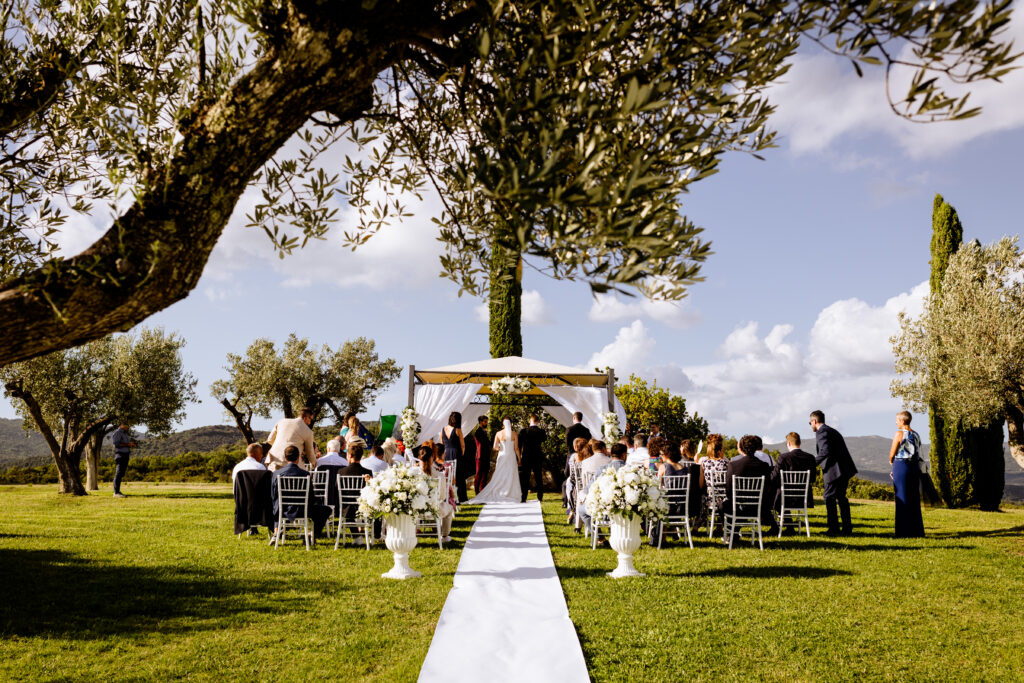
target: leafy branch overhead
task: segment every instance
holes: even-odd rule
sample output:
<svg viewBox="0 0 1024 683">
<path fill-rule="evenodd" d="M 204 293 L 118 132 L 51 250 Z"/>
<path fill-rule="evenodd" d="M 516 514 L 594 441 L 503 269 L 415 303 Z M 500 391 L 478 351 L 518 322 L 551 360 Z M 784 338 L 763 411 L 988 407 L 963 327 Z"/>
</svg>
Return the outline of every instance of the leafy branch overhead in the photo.
<svg viewBox="0 0 1024 683">
<path fill-rule="evenodd" d="M 949 94 L 947 87 L 1003 77 L 1017 56 L 1001 38 L 1010 17 L 1010 2 L 680 2 L 672 0 L 461 0 L 424 3 L 291 0 L 190 0 L 50 2 L 7 0 L 0 63 L 0 182 L 5 200 L 0 214 L 0 328 L 4 335 L 0 363 L 15 361 L 127 329 L 191 292 L 244 190 L 257 189 L 247 222 L 254 232 L 265 232 L 282 255 L 327 234 L 342 219 L 342 240 L 354 248 L 408 213 L 404 201 L 433 187 L 443 202 L 437 233 L 446 246 L 441 270 L 465 292 L 478 293 L 488 279 L 495 244 L 551 277 L 588 282 L 595 292 L 638 289 L 655 298 L 681 299 L 711 251 L 701 229 L 683 215 L 683 198 L 691 184 L 714 173 L 727 151 L 759 154 L 774 144 L 766 89 L 782 77 L 799 43 L 812 41 L 849 58 L 858 70 L 880 64 L 890 76 L 887 95 L 896 114 L 924 122 L 975 115 L 965 95 Z M 103 237 L 77 257 L 50 260 L 61 228 L 71 215 L 89 213 L 109 226 Z M 901 69 L 909 75 L 906 93 L 893 92 Z M 340 212 L 334 198 L 347 202 L 351 211 Z"/>
</svg>

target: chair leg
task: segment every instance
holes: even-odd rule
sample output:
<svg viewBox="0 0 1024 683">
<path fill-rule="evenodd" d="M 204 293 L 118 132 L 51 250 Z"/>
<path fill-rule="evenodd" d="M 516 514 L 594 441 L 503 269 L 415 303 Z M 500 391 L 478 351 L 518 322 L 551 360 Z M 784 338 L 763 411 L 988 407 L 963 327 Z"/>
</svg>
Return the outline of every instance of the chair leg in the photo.
<svg viewBox="0 0 1024 683">
<path fill-rule="evenodd" d="M 688 515 L 684 517 L 684 528 L 687 541 L 690 548 L 693 549 L 693 544 L 692 537 Z"/>
<path fill-rule="evenodd" d="M 779 530 L 778 537 L 781 538 L 785 523 L 786 513 L 784 505 L 780 509 L 779 519 L 778 522 Z"/>
<path fill-rule="evenodd" d="M 762 528 L 759 523 L 757 527 L 758 541 L 760 550 L 764 551 L 762 533 Z"/>
<path fill-rule="evenodd" d="M 735 530 L 734 523 L 732 525 L 728 520 L 728 518 L 724 518 L 725 520 L 723 525 L 724 529 L 724 533 L 728 533 L 728 548 L 731 550 L 733 546 L 733 538 L 735 534 Z"/>
<path fill-rule="evenodd" d="M 708 539 L 712 538 L 715 522 L 716 512 L 713 504 L 711 508 L 710 520 L 708 530 Z"/>
</svg>

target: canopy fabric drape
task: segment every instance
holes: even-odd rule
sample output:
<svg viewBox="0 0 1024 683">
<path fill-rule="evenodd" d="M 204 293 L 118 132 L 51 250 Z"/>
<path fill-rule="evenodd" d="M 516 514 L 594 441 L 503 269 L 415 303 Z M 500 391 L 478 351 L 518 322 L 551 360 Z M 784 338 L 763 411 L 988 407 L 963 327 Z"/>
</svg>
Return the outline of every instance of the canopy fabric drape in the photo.
<svg viewBox="0 0 1024 683">
<path fill-rule="evenodd" d="M 490 408 L 490 404 L 475 404 L 471 403 L 462 412 L 462 431 L 465 436 L 478 425 L 477 419 L 481 416 L 487 414 Z"/>
<path fill-rule="evenodd" d="M 558 406 L 548 406 L 543 409 L 549 414 L 562 426 L 568 428 L 572 423 L 572 413 L 568 410 L 560 405 Z"/>
<path fill-rule="evenodd" d="M 571 422 L 571 415 L 576 412 L 581 412 L 583 416 L 583 423 L 597 439 L 603 434 L 603 415 L 607 412 L 607 390 L 601 388 L 569 386 L 542 386 L 542 390 L 557 401 L 562 409 L 568 414 L 568 420 L 565 419 L 565 413 L 555 414 L 556 408 L 548 411 L 563 425 L 568 426 Z M 616 396 L 614 400 L 615 412 L 619 419 L 620 432 L 625 431 L 626 421 L 626 414 L 620 402 Z"/>
<path fill-rule="evenodd" d="M 416 386 L 414 405 L 417 412 L 421 429 L 417 445 L 431 439 L 439 442 L 442 428 L 447 425 L 450 414 L 454 411 L 465 414 L 473 398 L 483 386 L 482 384 L 426 384 Z"/>
</svg>

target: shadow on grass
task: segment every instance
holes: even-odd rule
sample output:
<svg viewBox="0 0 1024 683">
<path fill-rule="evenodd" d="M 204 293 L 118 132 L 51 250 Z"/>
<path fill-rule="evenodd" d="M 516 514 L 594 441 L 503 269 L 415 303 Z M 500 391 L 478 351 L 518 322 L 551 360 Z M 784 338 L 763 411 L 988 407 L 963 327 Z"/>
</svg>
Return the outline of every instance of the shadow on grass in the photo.
<svg viewBox="0 0 1024 683">
<path fill-rule="evenodd" d="M 946 533 L 940 533 L 932 534 L 931 537 L 936 538 L 959 538 L 992 537 L 1018 536 L 1024 533 L 1024 525 L 1017 526 L 999 529 L 963 531 Z"/>
<path fill-rule="evenodd" d="M 233 499 L 233 493 L 229 490 L 227 491 L 182 491 L 160 492 L 148 492 L 141 494 L 135 494 L 131 497 L 148 498 L 185 499 Z"/>
<path fill-rule="evenodd" d="M 283 599 L 274 593 L 280 588 L 279 583 L 250 576 L 235 579 L 212 576 L 208 573 L 171 566 L 144 567 L 102 564 L 59 550 L 13 550 L 0 550 L 0 573 L 11 587 L 22 587 L 8 592 L 0 603 L 0 635 L 9 636 L 58 635 L 65 638 L 85 640 L 140 633 L 176 633 L 225 627 L 237 614 L 251 612 L 266 614 L 286 612 L 301 608 L 301 599 Z M 330 590 L 345 590 L 340 585 Z"/>
</svg>

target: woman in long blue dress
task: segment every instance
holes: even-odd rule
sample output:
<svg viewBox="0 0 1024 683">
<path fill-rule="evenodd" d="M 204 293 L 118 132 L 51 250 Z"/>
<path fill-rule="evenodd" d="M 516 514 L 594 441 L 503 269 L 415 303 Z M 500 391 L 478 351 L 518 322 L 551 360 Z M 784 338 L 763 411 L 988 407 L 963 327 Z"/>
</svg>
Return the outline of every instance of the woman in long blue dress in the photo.
<svg viewBox="0 0 1024 683">
<path fill-rule="evenodd" d="M 920 471 L 919 467 L 921 442 L 920 437 L 910 426 L 912 415 L 904 410 L 897 417 L 898 429 L 893 440 L 890 453 L 891 473 L 895 490 L 895 537 L 901 538 L 924 537 L 924 531 L 920 497 Z"/>
</svg>

